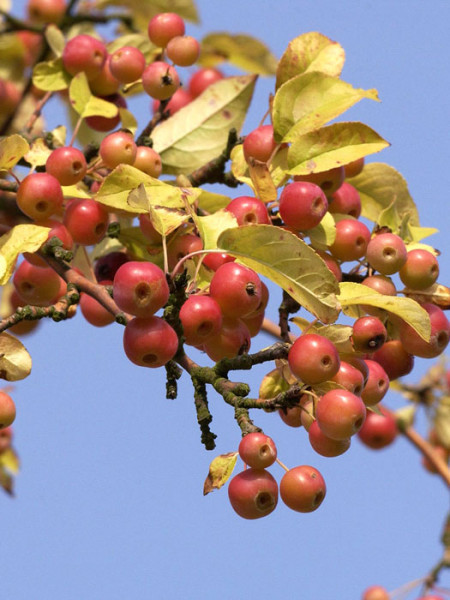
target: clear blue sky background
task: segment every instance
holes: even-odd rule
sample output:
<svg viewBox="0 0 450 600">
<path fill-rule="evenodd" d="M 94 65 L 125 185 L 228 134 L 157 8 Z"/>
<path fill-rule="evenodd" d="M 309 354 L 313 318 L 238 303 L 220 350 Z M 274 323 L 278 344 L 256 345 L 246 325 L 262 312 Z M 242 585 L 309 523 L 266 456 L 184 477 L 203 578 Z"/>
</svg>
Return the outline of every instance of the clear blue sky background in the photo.
<svg viewBox="0 0 450 600">
<path fill-rule="evenodd" d="M 319 510 L 309 515 L 296 514 L 282 505 L 266 519 L 247 521 L 238 518 L 229 506 L 226 488 L 203 498 L 203 482 L 213 455 L 237 449 L 240 435 L 231 410 L 211 393 L 210 403 L 214 416 L 213 429 L 218 435 L 216 452 L 208 454 L 200 443 L 189 380 L 184 376 L 177 401 L 166 401 L 163 373 L 135 367 L 123 355 L 121 326 L 98 330 L 88 326 L 81 316 L 62 324 L 44 323 L 39 332 L 24 341 L 34 359 L 32 376 L 17 385 L 13 394 L 17 403 L 16 444 L 23 462 L 15 500 L 0 494 L 2 521 L 0 598 L 7 600 L 115 600 L 132 599 L 193 600 L 199 598 L 265 600 L 276 598 L 301 598 L 305 600 L 358 600 L 364 587 L 377 582 L 392 590 L 424 574 L 440 557 L 439 537 L 448 506 L 448 494 L 441 481 L 422 470 L 418 453 L 402 438 L 386 451 L 370 452 L 355 440 L 350 451 L 337 459 L 323 459 L 312 452 L 303 431 L 285 427 L 277 415 L 255 414 L 256 422 L 277 441 L 280 459 L 290 466 L 310 463 L 322 471 L 328 486 L 327 497 Z M 345 0 L 225 2 L 198 0 L 202 27 L 189 26 L 189 33 L 200 37 L 210 31 L 244 32 L 258 36 L 280 57 L 289 40 L 306 31 L 319 31 L 340 42 L 348 55 L 342 78 L 357 87 L 377 87 L 383 103 L 363 102 L 349 113 L 349 118 L 366 122 L 391 142 L 392 147 L 373 159 L 390 163 L 405 176 L 421 213 L 423 225 L 440 227 L 441 232 L 429 241 L 442 250 L 440 281 L 450 282 L 448 231 L 450 177 L 448 147 L 450 73 L 448 68 L 450 7 L 448 0 Z M 261 80 L 244 132 L 250 131 L 262 118 L 273 83 Z M 243 375 L 257 391 L 261 371 Z M 395 408 L 401 406 L 401 399 L 391 394 L 385 403 Z M 140 123 L 146 120 L 148 100 L 140 104 Z M 253 349 L 269 345 L 269 337 L 262 336 Z M 13 2 L 19 14 L 24 10 L 22 0 Z M 54 113 L 55 125 L 63 117 Z M 281 478 L 278 466 L 271 471 Z M 441 583 L 450 585 L 448 575 Z"/>
</svg>

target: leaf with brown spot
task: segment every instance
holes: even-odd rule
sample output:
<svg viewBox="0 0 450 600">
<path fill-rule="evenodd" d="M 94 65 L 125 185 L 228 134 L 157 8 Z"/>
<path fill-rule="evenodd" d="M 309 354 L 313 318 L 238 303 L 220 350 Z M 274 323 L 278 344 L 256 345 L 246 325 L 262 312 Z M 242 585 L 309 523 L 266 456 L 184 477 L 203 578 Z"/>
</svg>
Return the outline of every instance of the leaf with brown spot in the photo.
<svg viewBox="0 0 450 600">
<path fill-rule="evenodd" d="M 238 452 L 230 452 L 232 453 L 223 454 L 218 456 L 210 463 L 209 472 L 204 484 L 203 494 L 206 495 L 216 489 L 220 489 L 228 480 L 232 474 L 237 461 Z"/>
</svg>

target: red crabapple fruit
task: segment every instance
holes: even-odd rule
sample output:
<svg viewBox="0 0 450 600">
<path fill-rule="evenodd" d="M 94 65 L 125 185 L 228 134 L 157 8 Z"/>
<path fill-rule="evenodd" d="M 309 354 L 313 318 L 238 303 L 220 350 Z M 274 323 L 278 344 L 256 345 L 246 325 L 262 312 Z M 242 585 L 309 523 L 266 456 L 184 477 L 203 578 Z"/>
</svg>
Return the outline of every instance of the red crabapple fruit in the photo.
<svg viewBox="0 0 450 600">
<path fill-rule="evenodd" d="M 156 316 L 152 316 L 147 318 L 142 318 L 136 317 L 129 321 L 125 327 L 123 342 L 125 352 L 130 361 L 137 365 L 152 368 L 160 367 L 166 364 L 175 356 L 178 348 L 178 338 L 176 333 L 172 327 L 164 320 Z"/>
<path fill-rule="evenodd" d="M 280 483 L 280 495 L 284 503 L 290 508 L 295 511 L 305 513 L 315 511 L 320 505 L 324 499 L 326 494 L 326 484 L 320 472 L 312 466 L 302 465 L 291 469 L 285 473 Z"/>
<path fill-rule="evenodd" d="M 184 20 L 178 14 L 167 12 L 155 15 L 150 21 L 148 25 L 148 35 L 152 43 L 159 47 L 165 48 L 171 39 L 177 36 L 183 36 L 185 32 L 185 27 Z"/>
<path fill-rule="evenodd" d="M 336 440 L 344 440 L 357 433 L 364 423 L 366 416 L 366 408 L 361 398 L 345 389 L 333 389 L 322 396 L 319 400 L 316 410 L 316 417 L 319 427 L 326 436 Z"/>
<path fill-rule="evenodd" d="M 228 490 L 229 499 L 232 507 L 239 516 L 248 519 L 257 519 L 268 515 L 275 509 L 278 501 L 278 485 L 276 481 L 270 473 L 263 469 L 255 469 L 249 468 L 235 475 L 229 483 Z"/>
<path fill-rule="evenodd" d="M 285 186 L 280 196 L 279 203 L 279 207 L 280 215 L 286 225 L 298 231 L 306 231 L 317 226 L 324 216 L 328 208 L 328 202 L 326 197 L 320 187 L 313 183 L 305 182 L 294 182 Z"/>
<path fill-rule="evenodd" d="M 277 457 L 277 450 L 275 444 L 271 438 L 263 433 L 259 432 L 254 432 L 248 434 L 243 437 L 239 445 L 239 454 L 242 460 L 250 467 L 256 469 L 264 469 L 272 465 L 275 461 Z"/>
<path fill-rule="evenodd" d="M 164 272 L 156 265 L 150 262 L 136 261 L 128 261 L 119 267 L 114 277 L 113 286 L 113 297 L 118 307 L 122 310 L 135 316 L 144 318 L 152 315 L 167 303 L 169 296 L 169 287 Z"/>
<path fill-rule="evenodd" d="M 306 384 L 312 385 L 326 381 L 330 379 L 336 375 L 339 369 L 340 363 L 339 355 L 335 346 L 331 341 L 324 337 L 316 334 L 305 334 L 296 339 L 289 351 L 288 358 L 289 366 L 293 374 Z"/>
</svg>

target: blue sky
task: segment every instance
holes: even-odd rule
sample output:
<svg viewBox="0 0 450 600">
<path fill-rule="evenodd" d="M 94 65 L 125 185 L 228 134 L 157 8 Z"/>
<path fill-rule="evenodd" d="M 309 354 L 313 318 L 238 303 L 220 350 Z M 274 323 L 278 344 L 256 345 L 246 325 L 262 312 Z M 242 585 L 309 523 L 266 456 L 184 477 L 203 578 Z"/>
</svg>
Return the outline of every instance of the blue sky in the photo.
<svg viewBox="0 0 450 600">
<path fill-rule="evenodd" d="M 276 441 L 281 460 L 290 466 L 309 463 L 320 469 L 327 482 L 327 497 L 318 511 L 307 515 L 296 514 L 282 505 L 266 519 L 243 521 L 230 508 L 225 488 L 204 498 L 201 492 L 210 460 L 217 454 L 237 449 L 240 435 L 231 410 L 212 394 L 213 429 L 218 435 L 217 450 L 208 454 L 201 445 L 189 380 L 183 376 L 177 401 L 166 401 L 163 373 L 135 367 L 123 355 L 121 326 L 93 329 L 79 315 L 65 324 L 44 323 L 40 331 L 24 340 L 34 360 L 31 377 L 17 384 L 13 393 L 17 404 L 16 443 L 22 462 L 15 500 L 0 495 L 3 523 L 0 550 L 2 569 L 2 599 L 15 600 L 35 598 L 74 600 L 131 599 L 193 600 L 199 598 L 265 600 L 283 598 L 358 600 L 364 587 L 377 582 L 391 590 L 423 575 L 440 557 L 439 537 L 448 506 L 448 494 L 440 480 L 424 472 L 417 451 L 401 438 L 388 451 L 370 452 L 355 440 L 349 452 L 333 460 L 314 455 L 302 431 L 285 427 L 277 415 L 257 414 L 254 419 Z M 364 101 L 350 111 L 349 118 L 366 122 L 393 145 L 374 159 L 388 162 L 403 174 L 418 205 L 423 225 L 441 229 L 429 242 L 442 251 L 440 282 L 450 282 L 448 231 L 450 225 L 448 143 L 450 73 L 448 68 L 450 3 L 446 0 L 379 0 L 244 2 L 198 1 L 202 26 L 188 26 L 190 34 L 200 37 L 207 32 L 222 30 L 261 37 L 278 57 L 290 40 L 305 31 L 319 31 L 341 43 L 348 55 L 342 78 L 357 87 L 378 89 L 382 104 Z M 262 119 L 273 82 L 261 80 L 243 133 L 250 131 Z M 263 370 L 241 374 L 256 390 Z M 391 394 L 385 404 L 397 409 L 403 402 Z M 253 349 L 266 347 L 271 340 L 263 334 Z M 143 124 L 148 100 L 138 105 Z M 57 125 L 64 115 L 54 111 L 52 118 Z M 271 470 L 278 479 L 283 473 L 277 466 Z M 274 319 L 276 303 L 274 298 L 269 306 Z M 419 361 L 419 374 L 430 362 Z M 20 15 L 24 2 L 14 2 Z M 450 586 L 448 574 L 441 584 Z"/>
</svg>

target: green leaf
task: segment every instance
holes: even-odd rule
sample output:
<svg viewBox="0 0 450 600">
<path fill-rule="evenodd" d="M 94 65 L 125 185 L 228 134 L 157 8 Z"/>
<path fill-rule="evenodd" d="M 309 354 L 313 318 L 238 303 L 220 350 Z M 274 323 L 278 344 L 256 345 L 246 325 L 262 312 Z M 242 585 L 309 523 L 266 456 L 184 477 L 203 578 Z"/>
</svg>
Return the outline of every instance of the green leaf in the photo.
<svg viewBox="0 0 450 600">
<path fill-rule="evenodd" d="M 201 54 L 199 62 L 203 67 L 213 67 L 222 62 L 227 61 L 244 70 L 256 74 L 270 76 L 275 74 L 277 66 L 277 60 L 264 43 L 257 39 L 251 36 L 242 34 L 234 35 L 224 32 L 212 33 L 204 37 L 201 42 Z"/>
<path fill-rule="evenodd" d="M 216 489 L 220 489 L 228 480 L 232 474 L 237 461 L 238 452 L 233 452 L 218 456 L 210 463 L 209 472 L 204 484 L 203 494 L 206 495 Z"/>
<path fill-rule="evenodd" d="M 53 52 L 57 58 L 61 57 L 65 46 L 66 42 L 64 35 L 60 29 L 54 24 L 49 24 L 45 30 L 45 37 L 48 44 Z"/>
<path fill-rule="evenodd" d="M 128 202 L 131 206 L 135 206 L 141 208 L 145 208 L 155 229 L 163 236 L 167 236 L 176 229 L 189 220 L 189 214 L 186 213 L 185 207 L 181 208 L 170 207 L 163 204 L 157 205 L 153 205 L 149 195 L 146 190 L 143 183 L 139 187 L 131 192 L 128 198 Z"/>
<path fill-rule="evenodd" d="M 262 380 L 260 385 L 258 394 L 259 398 L 264 399 L 269 399 L 273 398 L 279 394 L 289 389 L 289 383 L 285 380 L 281 371 L 277 367 L 265 375 Z"/>
<path fill-rule="evenodd" d="M 17 134 L 13 134 L 13 135 L 0 139 L 0 171 L 8 171 L 14 167 L 25 154 L 31 149 L 28 143 L 24 138 Z"/>
<path fill-rule="evenodd" d="M 390 166 L 383 163 L 370 163 L 365 165 L 361 173 L 348 181 L 359 191 L 362 205 L 362 215 L 377 224 L 381 213 L 392 206 L 395 212 L 394 217 L 391 221 L 393 232 L 397 232 L 405 217 L 409 217 L 408 226 L 416 227 L 420 226 L 417 209 L 408 189 L 407 183 L 400 173 Z"/>
<path fill-rule="evenodd" d="M 18 224 L 0 238 L 0 285 L 4 285 L 10 278 L 15 267 L 16 261 L 19 254 L 25 252 L 36 252 L 47 239 L 50 228 L 29 224 Z"/>
<path fill-rule="evenodd" d="M 133 259 L 151 262 L 163 269 L 164 263 L 163 252 L 161 246 L 155 247 L 151 246 L 139 227 L 132 227 L 128 228 L 122 228 L 119 235 L 119 241 L 127 250 L 127 254 L 131 256 Z"/>
<path fill-rule="evenodd" d="M 199 234 L 203 242 L 203 246 L 205 250 L 213 249 L 217 249 L 217 241 L 222 232 L 228 229 L 237 227 L 237 221 L 235 216 L 229 212 L 224 210 L 220 210 L 211 215 L 205 216 L 197 216 L 193 214 L 195 224 L 196 224 Z"/>
<path fill-rule="evenodd" d="M 439 230 L 435 228 L 431 227 L 427 227 L 415 226 L 411 225 L 408 221 L 408 234 L 409 232 L 408 238 L 413 242 L 418 242 L 425 238 L 426 238 L 434 234 L 439 232 Z"/>
<path fill-rule="evenodd" d="M 107 47 L 109 54 L 113 54 L 117 50 L 123 47 L 130 46 L 137 48 L 143 53 L 147 60 L 148 63 L 157 49 L 150 41 L 147 32 L 145 33 L 133 33 L 120 36 L 107 44 Z"/>
<path fill-rule="evenodd" d="M 307 234 L 310 239 L 312 245 L 315 249 L 326 250 L 333 244 L 336 238 L 336 228 L 335 221 L 332 214 L 327 211 L 319 224 L 319 225 L 307 231 Z"/>
<path fill-rule="evenodd" d="M 83 118 L 100 115 L 107 118 L 115 117 L 118 113 L 118 107 L 112 103 L 95 96 L 91 93 L 86 75 L 83 71 L 75 75 L 72 80 L 69 87 L 69 95 L 71 104 L 74 110 Z"/>
<path fill-rule="evenodd" d="M 289 149 L 288 156 L 289 174 L 294 175 L 305 175 L 314 172 L 322 172 L 348 163 L 373 153 L 378 152 L 389 146 L 388 142 L 367 125 L 357 122 L 349 122 L 347 123 L 337 123 L 297 137 Z"/>
<path fill-rule="evenodd" d="M 339 283 L 340 293 L 338 297 L 340 303 L 345 314 L 354 317 L 362 316 L 359 307 L 364 306 L 368 306 L 380 308 L 400 318 L 407 323 L 426 341 L 430 340 L 431 329 L 430 320 L 427 312 L 418 303 L 411 299 L 397 296 L 389 296 L 378 293 L 364 285 L 356 283 L 346 282 Z"/>
<path fill-rule="evenodd" d="M 307 245 L 295 235 L 285 230 L 269 225 L 253 225 L 253 226 L 230 229 L 221 234 L 218 241 L 218 248 L 238 258 L 240 262 L 250 267 L 260 274 L 266 277 L 278 285 L 315 316 L 322 321 L 326 323 L 334 322 L 338 317 L 340 308 L 335 295 L 339 290 L 338 283 L 321 258 Z"/>
<path fill-rule="evenodd" d="M 340 324 L 326 325 L 322 325 L 318 323 L 312 324 L 307 320 L 300 317 L 293 317 L 289 320 L 296 324 L 303 332 L 306 328 L 311 333 L 315 333 L 327 338 L 336 346 L 340 354 L 355 354 L 350 339 L 353 328 L 350 326 Z"/>
<path fill-rule="evenodd" d="M 213 213 L 219 210 L 225 208 L 231 201 L 231 197 L 207 191 L 202 189 L 200 194 L 197 200 L 199 209 L 208 213 Z"/>
<path fill-rule="evenodd" d="M 345 60 L 345 53 L 343 48 L 338 43 L 331 40 L 326 36 L 316 32 L 310 32 L 301 35 L 290 42 L 278 65 L 276 77 L 276 87 L 277 89 L 284 83 L 297 75 L 310 71 L 319 71 L 334 77 L 340 76 Z"/>
<path fill-rule="evenodd" d="M 194 0 L 95 0 L 94 6 L 98 8 L 106 8 L 112 6 L 119 6 L 128 8 L 132 15 L 136 25 L 144 31 L 147 31 L 148 22 L 150 18 L 160 13 L 169 12 L 177 13 L 185 19 L 199 24 L 199 18 Z"/>
<path fill-rule="evenodd" d="M 39 63 L 34 67 L 32 79 L 34 85 L 40 89 L 46 91 L 59 91 L 68 88 L 72 77 L 65 71 L 61 58 L 57 58 L 46 62 Z"/>
<path fill-rule="evenodd" d="M 273 106 L 273 121 L 275 137 L 279 141 L 293 141 L 301 135 L 321 127 L 347 110 L 352 106 L 364 98 L 379 101 L 378 94 L 375 89 L 366 90 L 354 88 L 349 84 L 337 78 L 318 72 L 308 72 L 290 79 L 279 88 L 275 96 Z"/>
<path fill-rule="evenodd" d="M 27 350 L 19 340 L 6 332 L 0 333 L 0 378 L 9 381 L 16 381 L 24 379 L 30 374 L 32 366 L 31 358 Z"/>
<path fill-rule="evenodd" d="M 186 208 L 186 202 L 193 204 L 202 191 L 197 188 L 181 188 L 169 185 L 163 181 L 156 179 L 129 165 L 118 165 L 105 179 L 96 196 L 96 200 L 107 206 L 130 213 L 139 214 L 148 212 L 146 201 L 140 201 L 138 193 L 131 197 L 131 203 L 128 202 L 130 192 L 138 188 L 140 184 L 144 184 L 148 199 L 154 205 L 160 205 L 169 208 Z"/>
<path fill-rule="evenodd" d="M 130 131 L 134 136 L 137 130 L 138 126 L 137 121 L 132 112 L 127 109 L 123 108 L 119 108 L 119 111 L 121 123 L 121 127 Z"/>
<path fill-rule="evenodd" d="M 153 147 L 161 156 L 164 172 L 169 173 L 189 173 L 220 155 L 226 146 L 230 129 L 234 128 L 239 132 L 242 126 L 253 92 L 257 76 L 255 75 L 225 78 L 209 86 L 200 96 L 178 111 L 168 119 L 156 127 L 152 133 Z"/>
</svg>

